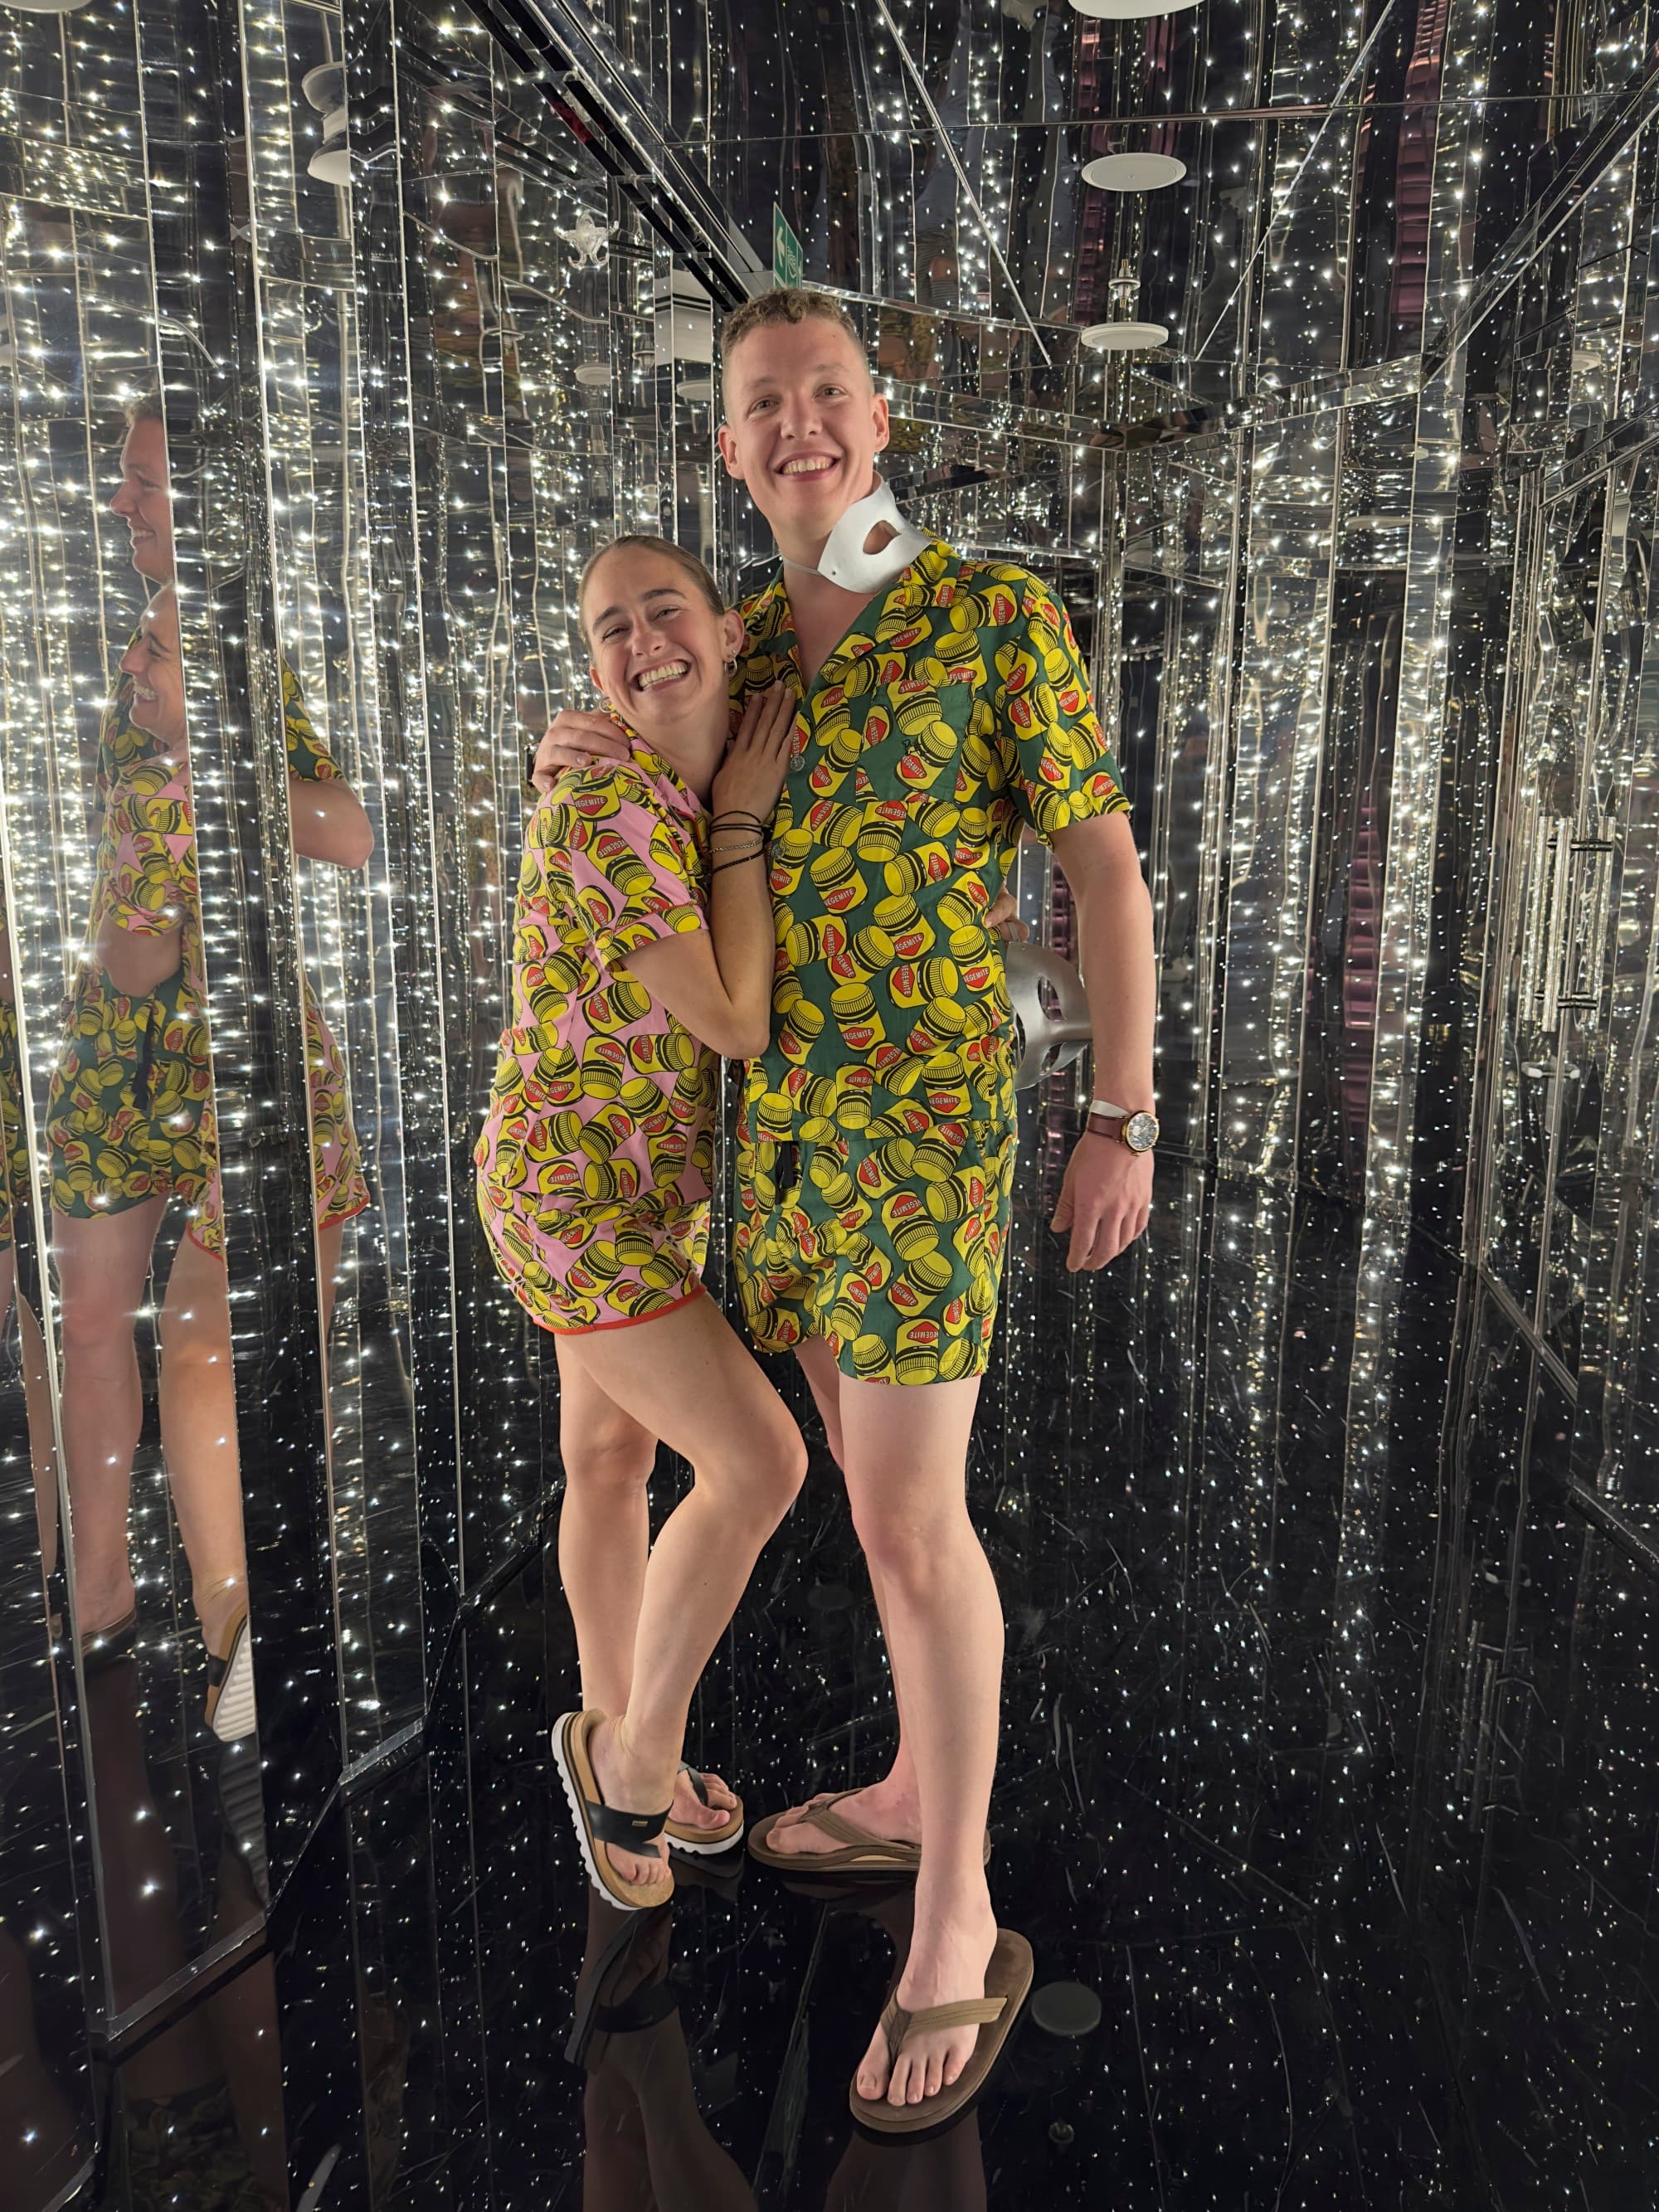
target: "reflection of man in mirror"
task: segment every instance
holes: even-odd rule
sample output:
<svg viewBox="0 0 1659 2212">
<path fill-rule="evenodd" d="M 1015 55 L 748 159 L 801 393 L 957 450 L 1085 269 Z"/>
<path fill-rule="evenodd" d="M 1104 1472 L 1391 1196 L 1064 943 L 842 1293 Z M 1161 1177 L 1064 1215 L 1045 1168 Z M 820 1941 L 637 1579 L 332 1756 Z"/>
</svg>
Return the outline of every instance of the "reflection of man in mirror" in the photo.
<svg viewBox="0 0 1659 2212">
<path fill-rule="evenodd" d="M 64 1451 L 74 1526 L 77 1627 L 83 1648 L 118 1650 L 136 1630 L 137 1605 L 127 1542 L 128 1491 L 143 1409 L 134 1334 L 163 1216 L 174 1198 L 188 1209 L 160 1313 L 161 1443 L 210 1668 L 206 1719 L 228 1741 L 252 1733 L 254 1720 L 221 1193 L 210 1054 L 200 909 L 165 430 L 158 395 L 131 407 L 113 512 L 128 522 L 134 568 L 159 586 L 121 662 L 121 683 L 101 728 L 96 792 L 99 833 L 87 948 L 73 987 L 67 1035 L 47 1106 L 54 1244 L 63 1309 Z M 369 1203 L 337 1050 L 307 989 L 305 1018 L 320 1266 L 325 1297 L 336 1274 L 343 1223 Z M 283 672 L 295 849 L 342 866 L 364 866 L 373 842 L 367 816 L 312 728 L 293 678 Z"/>
</svg>

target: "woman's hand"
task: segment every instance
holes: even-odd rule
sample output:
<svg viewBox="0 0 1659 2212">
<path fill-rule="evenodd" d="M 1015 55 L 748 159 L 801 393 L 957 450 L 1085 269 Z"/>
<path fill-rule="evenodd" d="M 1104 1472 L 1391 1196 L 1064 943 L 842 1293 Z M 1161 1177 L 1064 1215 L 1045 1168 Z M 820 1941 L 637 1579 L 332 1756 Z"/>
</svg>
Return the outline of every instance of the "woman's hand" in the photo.
<svg viewBox="0 0 1659 2212">
<path fill-rule="evenodd" d="M 744 705 L 740 724 L 713 783 L 711 812 L 716 817 L 727 811 L 756 816 L 763 824 L 771 817 L 786 778 L 798 702 L 792 689 L 780 684 L 751 696 Z"/>
</svg>

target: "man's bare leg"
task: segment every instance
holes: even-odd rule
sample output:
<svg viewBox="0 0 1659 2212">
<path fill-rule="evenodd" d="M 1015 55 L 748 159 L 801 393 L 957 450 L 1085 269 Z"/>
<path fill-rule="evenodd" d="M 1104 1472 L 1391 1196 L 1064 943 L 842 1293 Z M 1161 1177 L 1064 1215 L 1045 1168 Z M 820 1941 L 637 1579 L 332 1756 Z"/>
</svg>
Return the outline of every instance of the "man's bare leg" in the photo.
<svg viewBox="0 0 1659 2212">
<path fill-rule="evenodd" d="M 966 1456 L 979 1385 L 977 1378 L 915 1388 L 842 1379 L 836 1399 L 853 1519 L 881 1594 L 895 1682 L 902 1682 L 907 1742 L 915 1772 L 922 1852 L 915 1896 L 915 1935 L 896 1995 L 907 2011 L 981 1995 L 996 1933 L 981 1855 L 996 1757 L 1003 1635 L 1000 1605 L 990 1567 L 966 1510 Z M 915 2105 L 955 2081 L 971 2053 L 978 2031 L 970 2027 L 915 2037 L 894 2068 L 878 2030 L 856 2079 L 861 2095 Z"/>
<path fill-rule="evenodd" d="M 885 1776 L 844 1800 L 838 1809 L 868 1832 L 886 1839 L 919 1844 L 921 1839 L 920 1797 L 905 1721 L 904 1703 L 895 1671 L 894 1688 L 899 1723 L 899 1741 L 894 1762 Z M 841 1374 L 826 1340 L 814 1337 L 796 1348 L 796 1356 L 808 1382 L 824 1425 L 830 1450 L 838 1467 L 845 1469 L 840 1401 Z M 769 1832 L 769 1848 L 780 1852 L 809 1856 L 838 1848 L 836 1839 L 812 1826 L 786 1818 Z M 866 1557 L 873 1593 L 890 1660 L 891 1648 L 888 1609 L 879 1564 Z"/>
</svg>

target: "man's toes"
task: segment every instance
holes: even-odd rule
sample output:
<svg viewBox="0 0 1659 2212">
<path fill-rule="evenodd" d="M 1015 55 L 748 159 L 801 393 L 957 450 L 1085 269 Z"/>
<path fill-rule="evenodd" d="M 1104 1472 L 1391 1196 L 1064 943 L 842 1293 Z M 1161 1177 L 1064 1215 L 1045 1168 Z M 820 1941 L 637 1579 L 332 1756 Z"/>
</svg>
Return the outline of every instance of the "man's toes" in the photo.
<svg viewBox="0 0 1659 2212">
<path fill-rule="evenodd" d="M 943 2081 L 942 2062 L 939 2056 L 935 2055 L 929 2057 L 927 2065 L 925 2094 L 931 2097 L 939 2094 Z"/>
</svg>

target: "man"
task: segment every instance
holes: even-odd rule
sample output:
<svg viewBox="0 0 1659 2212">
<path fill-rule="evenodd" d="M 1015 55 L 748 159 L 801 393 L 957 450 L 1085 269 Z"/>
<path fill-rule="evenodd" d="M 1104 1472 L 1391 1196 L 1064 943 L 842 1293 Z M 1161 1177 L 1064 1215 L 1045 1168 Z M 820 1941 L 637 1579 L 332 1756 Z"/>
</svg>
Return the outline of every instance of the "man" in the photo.
<svg viewBox="0 0 1659 2212">
<path fill-rule="evenodd" d="M 1093 1028 L 1096 1113 L 1069 1159 L 1053 1226 L 1070 1231 L 1069 1267 L 1098 1269 L 1143 1233 L 1150 1212 L 1154 982 L 1151 910 L 1121 793 L 1066 616 L 1038 580 L 1003 562 L 969 562 L 909 531 L 881 493 L 874 464 L 890 428 L 855 330 L 833 300 L 784 288 L 739 308 L 725 325 L 723 459 L 774 530 L 783 561 L 779 577 L 743 608 L 750 647 L 734 678 L 734 700 L 783 677 L 802 694 L 792 769 L 774 823 L 773 887 L 780 950 L 771 1047 L 748 1071 L 740 1136 L 735 1254 L 746 1318 L 763 1348 L 793 1349 L 807 1376 L 847 1486 L 888 1642 L 902 1733 L 894 1768 L 874 1786 L 791 1811 L 757 1832 L 757 1856 L 834 1863 L 919 1863 L 913 1942 L 895 1996 L 906 2014 L 985 1996 L 997 1936 L 982 1855 L 997 1739 L 1003 1625 L 994 1578 L 965 1508 L 967 1444 L 993 1328 L 1008 1218 L 1016 1133 L 1006 1001 L 988 916 L 1024 824 L 1050 843 L 1073 890 Z M 918 2126 L 943 2117 L 986 2029 L 972 2021 L 910 2033 L 896 2055 L 879 2027 L 857 2076 L 855 2103 L 907 2108 Z M 605 718 L 565 712 L 541 741 L 536 777 L 621 748 Z"/>
</svg>

